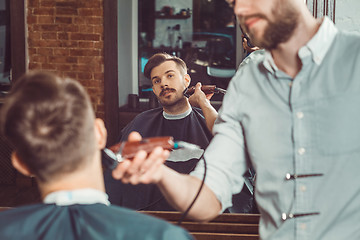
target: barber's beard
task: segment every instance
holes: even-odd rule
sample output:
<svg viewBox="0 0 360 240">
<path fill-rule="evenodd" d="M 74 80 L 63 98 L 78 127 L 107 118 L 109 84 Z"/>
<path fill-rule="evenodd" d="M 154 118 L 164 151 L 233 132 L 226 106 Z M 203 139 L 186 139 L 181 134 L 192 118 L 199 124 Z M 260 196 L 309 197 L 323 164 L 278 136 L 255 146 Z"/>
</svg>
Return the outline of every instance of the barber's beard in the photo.
<svg viewBox="0 0 360 240">
<path fill-rule="evenodd" d="M 283 1 L 279 0 L 274 8 L 272 12 L 275 17 L 273 21 L 270 20 L 264 16 L 263 17 L 268 23 L 268 25 L 263 34 L 264 34 L 261 39 L 256 38 L 253 34 L 249 33 L 250 37 L 253 41 L 256 46 L 270 50 L 275 49 L 281 43 L 287 42 L 289 40 L 297 26 L 298 22 L 298 16 L 299 14 L 294 7 L 289 5 L 288 1 Z"/>
</svg>

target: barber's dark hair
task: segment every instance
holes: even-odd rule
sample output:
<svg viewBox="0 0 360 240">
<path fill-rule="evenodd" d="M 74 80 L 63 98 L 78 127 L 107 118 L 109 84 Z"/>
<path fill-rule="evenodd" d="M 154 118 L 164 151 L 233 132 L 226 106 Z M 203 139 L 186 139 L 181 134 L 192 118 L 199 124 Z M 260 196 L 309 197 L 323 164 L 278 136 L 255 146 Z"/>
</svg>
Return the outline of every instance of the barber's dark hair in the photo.
<svg viewBox="0 0 360 240">
<path fill-rule="evenodd" d="M 187 67 L 185 63 L 181 58 L 165 53 L 159 53 L 155 54 L 151 57 L 150 58 L 145 66 L 144 71 L 144 73 L 145 77 L 151 80 L 151 73 L 152 69 L 167 61 L 171 61 L 175 62 L 179 69 L 183 74 L 186 74 L 187 70 Z"/>
<path fill-rule="evenodd" d="M 5 136 L 13 146 L 17 155 L 21 160 L 38 179 L 43 182 L 47 182 L 56 179 L 64 174 L 73 172 L 88 162 L 95 152 L 94 113 L 88 96 L 81 84 L 74 80 L 67 78 L 63 79 L 50 73 L 41 72 L 27 73 L 15 83 L 10 93 L 1 109 L 1 128 Z"/>
</svg>

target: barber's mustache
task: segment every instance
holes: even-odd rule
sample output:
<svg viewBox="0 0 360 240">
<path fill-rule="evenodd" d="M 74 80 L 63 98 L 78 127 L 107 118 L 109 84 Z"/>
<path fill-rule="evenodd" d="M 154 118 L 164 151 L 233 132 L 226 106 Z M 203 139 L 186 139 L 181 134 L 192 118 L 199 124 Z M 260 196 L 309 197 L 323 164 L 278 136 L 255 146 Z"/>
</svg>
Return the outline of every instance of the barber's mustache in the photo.
<svg viewBox="0 0 360 240">
<path fill-rule="evenodd" d="M 176 90 L 172 88 L 166 88 L 162 89 L 162 91 L 160 92 L 160 96 L 162 96 L 166 94 L 168 92 L 176 92 Z"/>
<path fill-rule="evenodd" d="M 240 21 L 241 27 L 242 25 L 246 33 L 248 33 L 249 30 L 248 29 L 246 25 L 245 24 L 246 21 L 251 18 L 259 18 L 267 20 L 270 20 L 263 14 L 254 14 L 250 15 L 242 17 L 239 18 L 239 23 Z"/>
</svg>

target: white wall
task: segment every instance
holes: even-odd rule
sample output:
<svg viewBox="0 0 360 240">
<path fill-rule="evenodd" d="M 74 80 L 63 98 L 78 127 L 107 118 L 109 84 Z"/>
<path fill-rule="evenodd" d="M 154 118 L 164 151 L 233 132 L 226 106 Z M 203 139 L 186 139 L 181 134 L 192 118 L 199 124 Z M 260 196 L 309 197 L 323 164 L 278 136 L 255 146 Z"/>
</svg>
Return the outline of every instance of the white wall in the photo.
<svg viewBox="0 0 360 240">
<path fill-rule="evenodd" d="M 338 28 L 343 30 L 360 33 L 360 0 L 336 0 L 335 17 L 335 23 Z"/>
<path fill-rule="evenodd" d="M 119 107 L 127 103 L 127 97 L 129 93 L 138 93 L 134 90 L 134 86 L 138 82 L 131 79 L 134 79 L 133 73 L 137 73 L 132 70 L 134 64 L 134 59 L 137 60 L 137 54 L 133 54 L 133 47 L 136 46 L 137 48 L 137 38 L 134 38 L 133 34 L 133 28 L 132 24 L 133 16 L 133 2 L 126 0 L 118 0 L 118 78 L 119 100 Z"/>
</svg>

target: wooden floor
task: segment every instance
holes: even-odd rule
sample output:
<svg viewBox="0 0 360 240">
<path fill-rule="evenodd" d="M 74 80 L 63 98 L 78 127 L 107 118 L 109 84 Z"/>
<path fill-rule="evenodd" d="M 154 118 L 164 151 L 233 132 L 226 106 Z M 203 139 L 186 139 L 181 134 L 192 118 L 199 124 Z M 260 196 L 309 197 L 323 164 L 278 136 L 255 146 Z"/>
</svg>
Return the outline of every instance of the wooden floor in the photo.
<svg viewBox="0 0 360 240">
<path fill-rule="evenodd" d="M 37 203 L 41 202 L 39 191 L 38 191 L 36 186 L 21 186 L 21 187 L 14 185 L 0 185 L 0 206 L 3 207 L 14 207 L 28 204 L 33 203 Z"/>
</svg>

